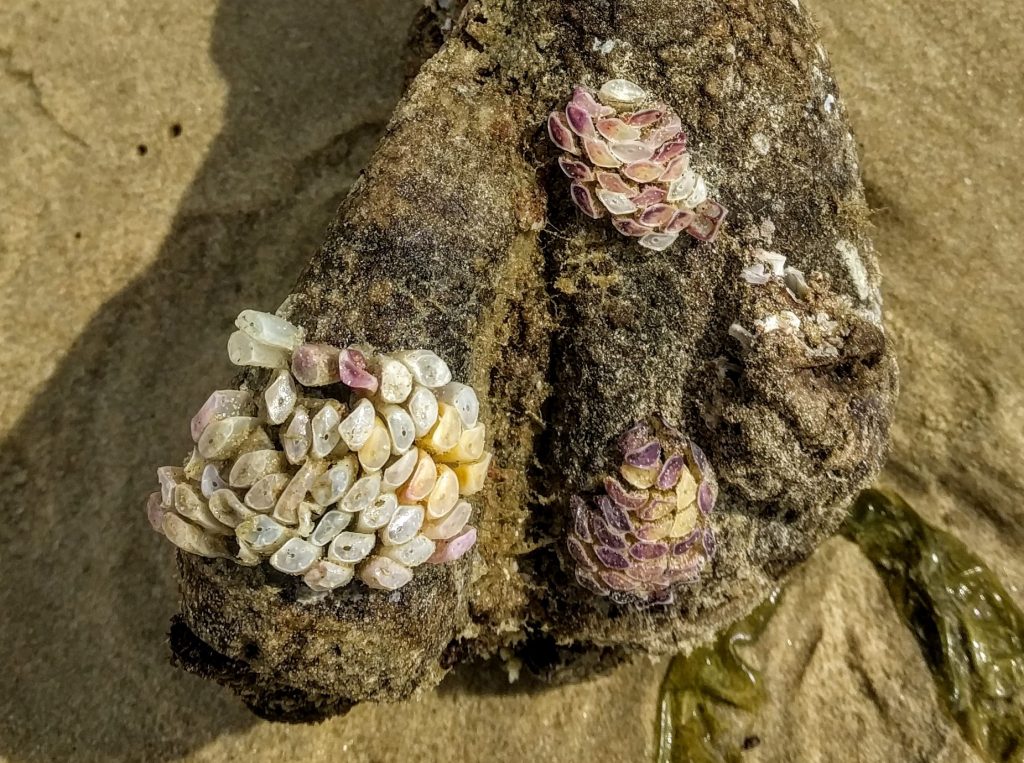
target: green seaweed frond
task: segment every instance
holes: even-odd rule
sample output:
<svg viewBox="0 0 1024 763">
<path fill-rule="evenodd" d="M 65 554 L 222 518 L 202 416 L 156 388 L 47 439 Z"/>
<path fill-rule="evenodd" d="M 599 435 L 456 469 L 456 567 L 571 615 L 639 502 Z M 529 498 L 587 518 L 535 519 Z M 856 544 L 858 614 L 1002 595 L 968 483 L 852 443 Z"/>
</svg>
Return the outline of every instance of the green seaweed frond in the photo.
<svg viewBox="0 0 1024 763">
<path fill-rule="evenodd" d="M 913 632 L 938 685 L 943 702 L 972 746 L 989 760 L 1004 763 L 1024 763 L 1024 616 L 991 570 L 957 538 L 926 523 L 901 497 L 888 491 L 866 490 L 858 497 L 843 533 L 858 545 L 879 571 L 902 618 Z"/>
<path fill-rule="evenodd" d="M 722 752 L 727 724 L 722 716 L 724 708 L 732 708 L 749 712 L 757 708 L 764 694 L 760 673 L 745 661 L 739 652 L 740 648 L 756 640 L 767 624 L 777 605 L 779 595 L 777 590 L 746 618 L 736 623 L 710 644 L 697 648 L 690 655 L 673 657 L 661 686 L 658 731 L 657 763 L 723 763 L 736 757 L 739 751 Z"/>
</svg>

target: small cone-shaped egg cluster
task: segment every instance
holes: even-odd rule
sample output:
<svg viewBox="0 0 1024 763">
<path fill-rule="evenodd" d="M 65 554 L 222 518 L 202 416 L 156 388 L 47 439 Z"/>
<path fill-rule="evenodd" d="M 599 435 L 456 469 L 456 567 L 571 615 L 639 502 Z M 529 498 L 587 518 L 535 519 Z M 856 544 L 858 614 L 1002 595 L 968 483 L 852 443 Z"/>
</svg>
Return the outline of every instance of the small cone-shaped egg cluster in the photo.
<svg viewBox="0 0 1024 763">
<path fill-rule="evenodd" d="M 655 101 L 644 89 L 625 79 L 607 81 L 596 93 L 579 85 L 565 109 L 550 113 L 546 126 L 552 142 L 564 152 L 557 163 L 571 181 L 570 192 L 574 204 L 594 220 L 608 214 L 615 228 L 624 235 L 637 238 L 641 246 L 658 251 L 670 247 L 682 231 L 701 241 L 714 241 L 728 212 L 724 206 L 710 198 L 706 181 L 692 168 L 680 117 L 669 106 Z"/>
<path fill-rule="evenodd" d="M 192 420 L 191 433 L 196 446 L 183 466 L 157 469 L 160 490 L 150 496 L 146 509 L 152 526 L 185 552 L 207 557 L 224 557 L 243 565 L 267 563 L 283 573 L 298 576 L 314 591 L 328 591 L 345 586 L 357 577 L 370 588 L 394 590 L 409 582 L 419 564 L 454 562 L 474 546 L 477 531 L 468 524 L 473 509 L 467 498 L 483 489 L 491 459 L 475 390 L 454 380 L 445 361 L 427 349 L 378 354 L 364 347 L 339 347 L 305 342 L 304 331 L 276 315 L 248 310 L 240 314 L 227 348 L 234 364 L 271 369 L 263 388 L 214 391 Z"/>
<path fill-rule="evenodd" d="M 668 604 L 674 600 L 674 591 L 679 585 L 698 580 L 704 564 L 715 556 L 715 537 L 709 521 L 718 494 L 716 479 L 704 453 L 689 439 L 657 419 L 635 425 L 620 440 L 622 459 L 618 474 L 605 477 L 602 490 L 589 497 L 573 496 L 571 500 L 571 520 L 566 541 L 577 581 L 591 591 L 621 603 Z"/>
</svg>

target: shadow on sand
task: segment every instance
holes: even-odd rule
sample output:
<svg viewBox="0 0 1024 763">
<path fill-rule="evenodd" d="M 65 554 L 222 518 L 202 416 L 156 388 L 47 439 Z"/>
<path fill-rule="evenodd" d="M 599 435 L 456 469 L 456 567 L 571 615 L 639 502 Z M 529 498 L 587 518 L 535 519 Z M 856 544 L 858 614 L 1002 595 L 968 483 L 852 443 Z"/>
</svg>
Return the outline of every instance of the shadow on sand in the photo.
<svg viewBox="0 0 1024 763">
<path fill-rule="evenodd" d="M 173 760 L 219 736 L 258 722 L 225 690 L 171 668 L 165 630 L 177 604 L 171 548 L 149 528 L 141 506 L 153 487 L 155 466 L 177 460 L 188 445 L 187 420 L 212 388 L 232 377 L 223 349 L 227 330 L 240 308 L 277 306 L 318 244 L 327 223 L 370 153 L 400 93 L 405 39 L 418 3 L 413 0 L 221 0 L 210 51 L 229 88 L 224 127 L 185 196 L 153 266 L 100 309 L 3 445 L 0 469 L 0 756 L 12 760 Z M 187 121 L 178 140 L 190 139 Z"/>
</svg>

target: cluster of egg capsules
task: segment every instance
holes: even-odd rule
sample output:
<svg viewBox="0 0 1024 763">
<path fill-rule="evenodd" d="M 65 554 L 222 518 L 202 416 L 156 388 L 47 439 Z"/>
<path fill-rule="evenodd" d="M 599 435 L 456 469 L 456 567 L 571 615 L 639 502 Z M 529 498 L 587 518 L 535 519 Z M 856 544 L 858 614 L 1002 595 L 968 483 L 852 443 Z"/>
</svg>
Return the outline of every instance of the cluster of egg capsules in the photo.
<svg viewBox="0 0 1024 763">
<path fill-rule="evenodd" d="M 304 330 L 277 316 L 249 310 L 241 312 L 227 347 L 233 364 L 271 369 L 262 389 L 219 390 L 212 394 L 190 423 L 195 448 L 183 467 L 161 467 L 157 472 L 161 490 L 150 495 L 147 510 L 151 524 L 183 551 L 206 557 L 225 557 L 247 566 L 267 562 L 280 572 L 301 577 L 314 591 L 328 591 L 348 585 L 356 576 L 372 589 L 396 590 L 410 581 L 418 564 L 454 562 L 475 545 L 476 529 L 467 524 L 473 508 L 465 498 L 482 490 L 490 463 L 477 395 L 471 387 L 454 381 L 446 362 L 428 349 L 379 354 L 365 347 L 338 347 L 305 341 Z M 346 401 L 317 394 L 327 392 L 346 397 Z"/>
</svg>

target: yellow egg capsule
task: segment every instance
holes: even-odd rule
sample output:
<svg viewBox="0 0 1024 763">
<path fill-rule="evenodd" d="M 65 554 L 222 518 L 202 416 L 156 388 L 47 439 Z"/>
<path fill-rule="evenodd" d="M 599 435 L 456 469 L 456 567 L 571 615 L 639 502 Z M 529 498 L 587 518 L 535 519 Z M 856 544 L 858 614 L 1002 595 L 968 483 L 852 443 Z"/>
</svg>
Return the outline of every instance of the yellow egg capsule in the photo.
<svg viewBox="0 0 1024 763">
<path fill-rule="evenodd" d="M 438 420 L 427 436 L 419 442 L 421 447 L 434 454 L 441 454 L 454 448 L 458 445 L 462 432 L 462 421 L 457 410 L 447 403 L 439 402 L 438 407 Z"/>
<path fill-rule="evenodd" d="M 449 467 L 442 464 L 437 467 L 437 478 L 426 503 L 427 513 L 430 518 L 439 518 L 444 516 L 452 510 L 458 501 L 460 490 L 460 482 L 455 472 Z"/>
<path fill-rule="evenodd" d="M 462 463 L 478 461 L 483 455 L 485 446 L 486 434 L 485 427 L 481 422 L 472 427 L 463 430 L 458 443 L 454 448 L 438 456 L 438 460 L 447 463 Z"/>
<path fill-rule="evenodd" d="M 472 495 L 480 491 L 484 486 L 492 456 L 492 454 L 488 453 L 478 461 L 459 465 L 453 469 L 458 479 L 460 488 L 460 494 L 464 496 Z"/>
<path fill-rule="evenodd" d="M 420 450 L 420 457 L 412 474 L 399 496 L 400 500 L 404 503 L 411 504 L 425 499 L 433 489 L 437 476 L 437 471 L 435 463 L 428 453 Z"/>
</svg>

